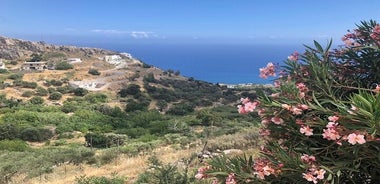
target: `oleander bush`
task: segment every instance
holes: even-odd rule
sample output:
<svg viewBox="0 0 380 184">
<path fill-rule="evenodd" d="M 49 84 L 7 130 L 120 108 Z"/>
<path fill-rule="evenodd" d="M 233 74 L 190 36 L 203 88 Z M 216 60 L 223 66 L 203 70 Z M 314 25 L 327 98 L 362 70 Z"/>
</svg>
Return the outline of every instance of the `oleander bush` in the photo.
<svg viewBox="0 0 380 184">
<path fill-rule="evenodd" d="M 289 56 L 282 66 L 270 63 L 264 68 L 260 68 L 260 76 L 264 78 L 271 77 L 277 77 L 274 81 L 274 89 L 273 93 L 263 92 L 256 99 L 242 98 L 237 110 L 243 114 L 257 113 L 261 119 L 261 127 L 259 131 L 264 142 L 264 146 L 260 150 L 260 156 L 256 157 L 249 156 L 237 157 L 219 157 L 209 161 L 205 166 L 199 168 L 196 178 L 214 178 L 214 183 L 344 183 L 375 183 L 380 181 L 380 84 L 380 25 L 372 20 L 363 22 L 343 37 L 345 45 L 336 49 L 331 49 L 332 41 L 330 41 L 324 49 L 316 40 L 313 47 L 305 46 L 305 51 L 302 55 L 296 52 Z"/>
</svg>

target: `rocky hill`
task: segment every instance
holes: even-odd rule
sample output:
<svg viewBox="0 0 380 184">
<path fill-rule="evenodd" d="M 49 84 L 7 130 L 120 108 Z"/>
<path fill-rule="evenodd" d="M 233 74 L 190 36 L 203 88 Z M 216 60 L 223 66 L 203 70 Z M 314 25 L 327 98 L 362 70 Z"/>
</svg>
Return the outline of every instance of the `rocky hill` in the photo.
<svg viewBox="0 0 380 184">
<path fill-rule="evenodd" d="M 166 71 L 142 62 L 137 59 L 131 57 L 130 55 L 102 49 L 94 48 L 85 48 L 70 46 L 60 46 L 39 42 L 34 42 L 2 37 L 0 37 L 0 61 L 2 61 L 4 67 L 1 71 L 0 76 L 0 94 L 6 94 L 7 98 L 19 99 L 25 101 L 30 101 L 33 97 L 38 96 L 44 99 L 45 103 L 50 104 L 64 104 L 67 99 L 79 96 L 83 96 L 88 93 L 101 93 L 106 94 L 110 104 L 125 108 L 129 103 L 134 109 L 145 108 L 155 108 L 164 111 L 169 110 L 174 105 L 179 105 L 180 108 L 190 110 L 196 108 L 219 104 L 234 103 L 238 99 L 237 95 L 238 91 L 233 92 L 225 86 L 221 86 L 181 76 L 179 71 L 170 70 Z M 42 65 L 47 65 L 49 69 L 37 70 L 30 61 L 37 61 L 41 61 Z M 57 99 L 50 96 L 57 92 L 63 96 Z M 79 89 L 87 92 L 80 95 L 74 91 Z M 56 66 L 63 64 L 68 68 L 60 69 Z M 70 62 L 70 58 L 78 59 L 74 62 Z M 173 112 L 181 114 L 186 112 Z"/>
<path fill-rule="evenodd" d="M 59 52 L 67 54 L 68 56 L 73 55 L 77 56 L 88 57 L 100 55 L 111 55 L 117 53 L 112 51 L 102 49 L 94 48 L 87 48 L 71 46 L 61 46 L 49 44 L 42 42 L 35 42 L 16 39 L 0 36 L 0 58 L 10 60 L 16 60 L 28 58 L 31 54 L 35 53 L 40 54 L 52 52 Z"/>
</svg>

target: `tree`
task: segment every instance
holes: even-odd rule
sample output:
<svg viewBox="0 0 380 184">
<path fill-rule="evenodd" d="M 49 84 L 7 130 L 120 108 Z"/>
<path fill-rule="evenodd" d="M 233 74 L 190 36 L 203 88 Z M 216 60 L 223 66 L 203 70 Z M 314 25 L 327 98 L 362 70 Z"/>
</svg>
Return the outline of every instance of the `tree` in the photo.
<svg viewBox="0 0 380 184">
<path fill-rule="evenodd" d="M 43 60 L 42 54 L 38 54 L 34 53 L 31 55 L 31 59 L 28 60 L 28 62 L 38 62 Z"/>
</svg>

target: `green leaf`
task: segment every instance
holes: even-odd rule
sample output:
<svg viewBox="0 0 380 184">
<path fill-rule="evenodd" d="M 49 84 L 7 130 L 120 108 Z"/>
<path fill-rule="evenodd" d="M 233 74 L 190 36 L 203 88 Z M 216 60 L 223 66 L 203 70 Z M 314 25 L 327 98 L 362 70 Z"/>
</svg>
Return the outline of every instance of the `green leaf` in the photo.
<svg viewBox="0 0 380 184">
<path fill-rule="evenodd" d="M 314 44 L 317 49 L 320 53 L 323 53 L 324 51 L 322 47 L 318 42 L 314 40 Z"/>
</svg>

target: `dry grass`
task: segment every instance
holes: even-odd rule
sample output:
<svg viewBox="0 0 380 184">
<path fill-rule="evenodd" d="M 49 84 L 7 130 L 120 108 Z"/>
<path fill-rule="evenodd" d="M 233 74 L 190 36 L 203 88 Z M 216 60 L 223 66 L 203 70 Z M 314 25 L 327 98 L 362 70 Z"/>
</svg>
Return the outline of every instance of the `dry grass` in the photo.
<svg viewBox="0 0 380 184">
<path fill-rule="evenodd" d="M 54 169 L 53 173 L 45 174 L 40 177 L 38 177 L 26 180 L 23 180 L 23 176 L 16 177 L 13 183 L 22 184 L 68 184 L 75 183 L 75 179 L 81 176 L 110 176 L 116 173 L 120 176 L 127 176 L 127 183 L 133 183 L 137 179 L 138 175 L 144 172 L 148 168 L 147 162 L 148 158 L 152 155 L 156 156 L 165 163 L 171 163 L 179 161 L 182 158 L 189 158 L 193 154 L 197 152 L 200 148 L 195 148 L 184 150 L 177 150 L 171 147 L 168 146 L 155 149 L 150 155 L 141 155 L 134 157 L 129 157 L 125 155 L 122 155 L 109 164 L 103 165 L 99 167 L 94 165 L 80 165 L 78 166 L 70 164 L 64 164 Z"/>
</svg>

